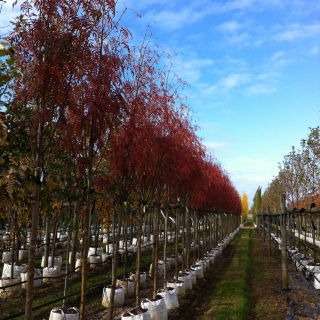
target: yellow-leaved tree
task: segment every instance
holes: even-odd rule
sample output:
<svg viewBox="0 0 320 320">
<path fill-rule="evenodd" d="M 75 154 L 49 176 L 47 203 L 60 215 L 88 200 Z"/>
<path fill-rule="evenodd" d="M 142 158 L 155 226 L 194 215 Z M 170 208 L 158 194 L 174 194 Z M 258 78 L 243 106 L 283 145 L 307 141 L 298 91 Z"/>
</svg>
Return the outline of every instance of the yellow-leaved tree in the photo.
<svg viewBox="0 0 320 320">
<path fill-rule="evenodd" d="M 241 200 L 242 208 L 242 220 L 243 222 L 247 220 L 248 218 L 249 207 L 248 196 L 244 191 L 242 194 Z"/>
</svg>

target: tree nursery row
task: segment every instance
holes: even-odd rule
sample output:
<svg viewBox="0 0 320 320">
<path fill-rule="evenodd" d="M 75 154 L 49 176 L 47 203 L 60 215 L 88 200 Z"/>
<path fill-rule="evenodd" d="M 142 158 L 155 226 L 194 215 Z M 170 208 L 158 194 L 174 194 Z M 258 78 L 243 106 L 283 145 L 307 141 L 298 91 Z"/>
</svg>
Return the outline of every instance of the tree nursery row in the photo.
<svg viewBox="0 0 320 320">
<path fill-rule="evenodd" d="M 91 231 L 91 241 L 87 259 L 88 267 L 91 271 L 97 269 L 107 274 L 106 267 L 112 263 L 112 270 L 116 270 L 116 261 L 120 258 L 124 273 L 121 277 L 116 273 L 115 290 L 112 294 L 112 285 L 103 287 L 102 305 L 108 309 L 108 314 L 112 315 L 114 308 L 122 307 L 125 301 L 125 297 L 130 298 L 134 297 L 139 310 L 142 303 L 140 299 L 141 291 L 145 285 L 147 273 L 141 271 L 143 256 L 150 255 L 151 262 L 158 261 L 156 269 L 153 263 L 147 263 L 149 275 L 153 281 L 153 289 L 150 301 L 156 301 L 155 305 L 162 304 L 162 320 L 166 309 L 177 308 L 178 296 L 184 296 L 185 292 L 192 288 L 191 281 L 195 282 L 197 278 L 202 278 L 207 266 L 213 263 L 216 256 L 219 255 L 228 242 L 234 237 L 239 225 L 239 215 L 207 214 L 200 218 L 194 212 L 190 214 L 188 209 L 184 215 L 176 213 L 182 209 L 180 207 L 169 210 L 171 215 L 163 212 L 161 208 L 158 215 L 145 212 L 142 225 L 123 222 L 120 226 L 115 220 L 105 229 L 94 225 Z M 60 228 L 47 235 L 45 229 L 38 237 L 37 260 L 41 262 L 41 268 L 35 270 L 34 290 L 51 290 L 50 284 L 64 281 L 64 296 L 74 280 L 74 275 L 79 274 L 83 265 L 83 238 L 79 239 L 74 247 L 70 234 L 70 230 Z M 20 295 L 26 287 L 27 275 L 27 264 L 29 240 L 27 231 L 27 237 L 23 239 L 23 249 L 2 252 L 3 267 L 0 294 L 2 298 L 14 298 Z M 61 298 L 62 306 L 51 310 L 50 319 L 62 319 L 69 314 L 79 320 L 80 316 L 76 307 L 66 307 L 65 300 Z M 10 248 L 10 237 L 9 233 L 4 233 L 1 241 Z M 144 311 L 146 318 L 151 311 L 151 318 L 160 319 L 156 315 L 152 316 L 152 310 Z M 172 307 L 171 299 L 165 303 L 167 294 L 176 301 Z M 136 267 L 130 277 L 126 277 L 131 266 Z M 174 268 L 174 278 L 168 276 L 170 268 Z M 11 317 L 19 314 L 12 312 Z M 132 264 L 132 259 L 136 260 L 136 264 Z M 153 220 L 150 225 L 151 216 Z M 150 309 L 146 307 L 141 309 Z"/>
<path fill-rule="evenodd" d="M 236 229 L 241 209 L 240 197 L 222 166 L 206 149 L 196 134 L 197 128 L 181 93 L 186 83 L 175 74 L 168 54 L 153 42 L 152 34 L 148 28 L 140 45 L 133 45 L 130 31 L 122 21 L 122 16 L 127 12 L 117 13 L 116 2 L 103 0 L 39 1 L 25 0 L 20 5 L 20 11 L 1 43 L 0 93 L 1 115 L 0 125 L 1 171 L 1 213 L 0 226 L 3 230 L 2 249 L 6 261 L 6 273 L 2 277 L 2 284 L 15 281 L 15 261 L 18 268 L 20 254 L 27 260 L 26 281 L 25 319 L 33 319 L 34 288 L 39 274 L 35 270 L 37 256 L 43 256 L 43 268 L 54 268 L 59 259 L 55 252 L 55 241 L 65 239 L 70 243 L 70 265 L 66 264 L 66 270 L 75 268 L 77 261 L 78 243 L 81 242 L 81 253 L 78 257 L 81 265 L 81 292 L 80 315 L 84 319 L 86 312 L 88 261 L 97 253 L 97 242 L 104 235 L 97 230 L 111 230 L 116 253 L 121 240 L 133 246 L 133 233 L 129 232 L 129 239 L 120 239 L 127 227 L 137 229 L 137 257 L 141 246 L 141 232 L 152 232 L 142 226 L 156 225 L 162 212 L 165 217 L 165 229 L 170 219 L 191 222 L 182 218 L 190 214 L 194 221 L 202 221 L 202 227 L 219 213 L 220 221 L 231 222 L 229 233 Z M 112 259 L 112 281 L 110 299 L 110 318 L 112 314 L 117 272 L 118 253 Z M 182 248 L 191 248 L 191 236 L 185 236 L 189 243 L 183 244 L 185 232 L 181 232 L 183 247 L 179 246 L 175 253 L 182 254 Z M 91 256 L 90 242 L 95 238 L 94 252 Z M 191 259 L 187 254 L 184 267 L 190 265 Z M 139 275 L 141 262 L 138 257 L 136 268 Z M 154 232 L 146 236 L 149 242 L 151 235 L 158 238 Z M 51 234 L 54 242 L 50 248 Z M 155 249 L 153 261 L 157 261 Z"/>
</svg>

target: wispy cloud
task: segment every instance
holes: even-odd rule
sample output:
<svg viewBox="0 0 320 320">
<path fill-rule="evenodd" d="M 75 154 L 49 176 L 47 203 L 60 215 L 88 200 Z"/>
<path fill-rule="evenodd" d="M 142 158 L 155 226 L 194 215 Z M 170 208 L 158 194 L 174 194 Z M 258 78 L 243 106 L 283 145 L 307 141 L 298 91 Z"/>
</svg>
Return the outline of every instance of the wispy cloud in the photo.
<svg viewBox="0 0 320 320">
<path fill-rule="evenodd" d="M 203 92 L 205 95 L 209 95 L 215 93 L 219 90 L 219 87 L 215 85 L 214 85 L 212 86 L 211 86 L 207 88 L 204 89 Z"/>
<path fill-rule="evenodd" d="M 320 52 L 320 47 L 318 46 L 313 47 L 310 51 L 310 54 L 313 55 L 318 55 Z"/>
<path fill-rule="evenodd" d="M 215 149 L 229 147 L 230 145 L 230 143 L 228 142 L 215 142 L 205 141 L 204 144 L 207 148 L 211 149 Z"/>
<path fill-rule="evenodd" d="M 250 81 L 251 76 L 248 74 L 232 74 L 220 80 L 220 84 L 223 88 L 230 89 L 232 88 L 248 82 Z"/>
<path fill-rule="evenodd" d="M 293 41 L 302 38 L 314 37 L 315 35 L 320 36 L 320 23 L 319 23 L 304 25 L 300 23 L 295 23 L 284 27 L 282 31 L 275 33 L 271 38 L 277 41 Z"/>
<path fill-rule="evenodd" d="M 283 51 L 279 51 L 274 53 L 267 59 L 267 61 L 266 62 L 270 69 L 270 65 L 271 66 L 274 68 L 278 69 L 286 66 L 293 63 L 294 61 L 294 59 L 290 57 Z"/>
<path fill-rule="evenodd" d="M 227 21 L 217 26 L 217 29 L 224 33 L 233 33 L 238 31 L 244 27 L 243 25 L 238 22 L 234 20 L 230 20 L 232 21 Z"/>
<path fill-rule="evenodd" d="M 250 86 L 246 89 L 246 93 L 250 95 L 254 95 L 267 94 L 272 93 L 277 91 L 277 89 L 275 87 L 269 86 L 265 84 L 260 84 L 262 83 L 258 84 L 257 84 Z"/>
<path fill-rule="evenodd" d="M 250 39 L 251 41 L 251 37 L 248 32 L 244 32 L 240 34 L 235 34 L 231 36 L 225 38 L 225 39 L 229 45 L 240 45 L 240 47 L 243 47 L 251 44 Z"/>
<path fill-rule="evenodd" d="M 183 57 L 185 58 L 178 57 L 175 61 L 174 71 L 184 80 L 188 82 L 192 81 L 194 83 L 200 78 L 203 71 L 203 69 L 213 66 L 214 62 L 214 61 L 210 59 L 191 58 Z"/>
</svg>

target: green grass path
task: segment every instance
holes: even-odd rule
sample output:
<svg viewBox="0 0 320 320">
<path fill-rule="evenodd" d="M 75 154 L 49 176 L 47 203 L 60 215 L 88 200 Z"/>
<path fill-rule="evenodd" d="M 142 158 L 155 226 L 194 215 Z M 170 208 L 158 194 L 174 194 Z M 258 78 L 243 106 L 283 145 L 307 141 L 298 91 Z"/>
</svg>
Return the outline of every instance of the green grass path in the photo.
<svg viewBox="0 0 320 320">
<path fill-rule="evenodd" d="M 216 287 L 208 305 L 208 309 L 201 318 L 202 320 L 207 319 L 226 320 L 224 319 L 235 320 L 248 319 L 251 304 L 250 289 L 250 276 L 252 272 L 252 263 L 251 257 L 253 230 L 251 229 L 242 229 L 232 243 L 234 254 L 231 262 L 226 271 L 220 280 Z"/>
</svg>

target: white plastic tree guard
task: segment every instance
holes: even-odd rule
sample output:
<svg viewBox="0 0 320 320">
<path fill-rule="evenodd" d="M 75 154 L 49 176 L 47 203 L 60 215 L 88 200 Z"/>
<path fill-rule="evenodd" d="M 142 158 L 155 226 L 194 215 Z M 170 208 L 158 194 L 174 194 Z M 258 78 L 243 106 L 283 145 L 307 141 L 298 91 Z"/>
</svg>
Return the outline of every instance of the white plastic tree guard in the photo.
<svg viewBox="0 0 320 320">
<path fill-rule="evenodd" d="M 200 259 L 200 261 L 197 261 L 197 263 L 202 265 L 203 274 L 204 273 L 205 273 L 207 269 L 207 267 L 206 260 L 204 259 Z"/>
<path fill-rule="evenodd" d="M 5 263 L 11 263 L 12 261 L 12 249 L 9 251 L 4 251 L 2 254 L 2 261 Z"/>
<path fill-rule="evenodd" d="M 184 297 L 186 292 L 185 285 L 184 281 L 178 280 L 171 280 L 167 282 L 167 286 L 175 288 L 176 292 L 178 296 Z"/>
<path fill-rule="evenodd" d="M 169 257 L 166 259 L 170 261 L 170 264 L 171 268 L 175 268 L 177 261 L 175 257 L 176 256 L 173 256 Z"/>
<path fill-rule="evenodd" d="M 181 270 L 178 275 L 178 280 L 184 281 L 186 289 L 186 291 L 191 290 L 192 290 L 192 279 L 191 270 L 187 269 L 189 270 L 185 270 L 185 272 L 181 272 Z"/>
<path fill-rule="evenodd" d="M 192 285 L 196 285 L 196 278 L 197 280 L 196 273 L 196 269 L 192 267 L 190 269 L 191 273 Z"/>
<path fill-rule="evenodd" d="M 113 252 L 113 244 L 107 244 L 106 247 L 106 253 L 112 254 Z"/>
<path fill-rule="evenodd" d="M 80 315 L 78 309 L 74 307 L 70 308 L 65 311 L 61 308 L 60 307 L 56 307 L 51 310 L 49 320 L 78 320 L 80 319 Z"/>
<path fill-rule="evenodd" d="M 35 269 L 34 274 L 34 287 L 40 287 L 42 283 L 42 276 L 41 269 Z M 27 281 L 27 272 L 22 272 L 21 275 L 21 281 Z M 27 282 L 23 283 L 22 284 L 22 288 L 26 289 Z"/>
<path fill-rule="evenodd" d="M 125 296 L 128 297 L 134 297 L 135 295 L 135 281 L 131 279 L 128 278 L 123 280 L 119 279 L 116 282 L 116 286 L 124 288 L 125 292 Z"/>
<path fill-rule="evenodd" d="M 203 279 L 203 277 L 204 279 L 203 268 L 202 264 L 198 264 L 198 263 L 194 265 L 194 268 L 196 272 L 196 279 Z"/>
<path fill-rule="evenodd" d="M 151 318 L 150 313 L 148 309 L 144 309 L 140 306 L 135 308 L 124 312 L 121 316 L 121 320 L 151 320 Z"/>
<path fill-rule="evenodd" d="M 76 252 L 76 255 L 75 260 L 80 259 L 81 259 L 82 255 L 82 253 L 80 252 Z M 72 252 L 69 252 L 69 264 L 71 264 Z"/>
<path fill-rule="evenodd" d="M 61 273 L 60 268 L 59 266 L 56 266 L 52 267 L 47 267 L 43 268 L 43 282 L 46 283 L 50 281 L 53 282 L 57 282 L 61 281 L 61 277 L 60 279 Z"/>
<path fill-rule="evenodd" d="M 96 255 L 102 255 L 103 251 L 103 248 L 102 247 L 98 248 L 97 247 L 97 251 L 94 247 L 90 247 L 88 253 L 88 258 L 92 255 L 98 254 Z"/>
<path fill-rule="evenodd" d="M 101 266 L 102 262 L 102 256 L 100 255 L 91 255 L 89 256 L 90 268 L 93 269 L 94 269 L 98 267 L 99 266 Z"/>
<path fill-rule="evenodd" d="M 157 276 L 158 278 L 162 278 L 163 276 L 164 267 L 163 265 L 163 261 L 159 261 L 158 263 Z M 149 274 L 151 277 L 152 271 L 153 264 L 151 263 L 149 271 Z"/>
<path fill-rule="evenodd" d="M 215 255 L 212 253 L 210 253 L 206 256 L 210 259 L 209 260 L 210 265 L 213 265 L 215 260 Z"/>
<path fill-rule="evenodd" d="M 21 278 L 19 278 L 21 277 L 12 279 L 8 278 L 2 278 L 0 281 L 0 287 L 5 287 L 10 285 L 14 285 L 14 286 L 6 288 L 0 289 L 0 297 L 4 298 L 9 297 L 10 297 L 21 294 L 22 290 L 21 284 L 18 284 L 21 282 Z"/>
<path fill-rule="evenodd" d="M 164 297 L 165 303 L 167 310 L 179 308 L 178 296 L 177 295 L 175 288 L 169 287 L 165 288 L 167 289 L 162 289 L 157 293 L 160 295 L 163 297 Z"/>
<path fill-rule="evenodd" d="M 81 269 L 82 263 L 82 259 L 77 259 L 76 262 L 75 267 L 75 271 L 79 272 Z"/>
<path fill-rule="evenodd" d="M 140 289 L 144 289 L 146 284 L 146 272 L 140 272 Z M 136 275 L 137 274 L 133 273 L 131 274 L 130 275 L 130 279 L 135 280 L 136 276 Z"/>
<path fill-rule="evenodd" d="M 23 261 L 28 259 L 28 250 L 26 249 L 20 249 L 19 252 L 18 257 L 18 261 Z"/>
<path fill-rule="evenodd" d="M 18 264 L 14 263 L 13 278 L 20 278 L 22 272 L 27 272 L 27 265 L 25 264 Z M 12 264 L 10 263 L 4 263 L 2 273 L 2 278 L 11 278 L 11 270 Z"/>
<path fill-rule="evenodd" d="M 316 265 L 313 271 L 314 273 L 314 285 L 315 289 L 319 290 L 320 288 L 320 266 L 318 265 Z"/>
<path fill-rule="evenodd" d="M 114 297 L 114 307 L 122 307 L 124 303 L 125 297 L 125 289 L 121 287 L 117 287 L 115 290 Z M 106 286 L 108 287 L 103 288 L 102 302 L 102 306 L 107 307 L 109 307 L 110 303 L 111 291 L 111 286 Z"/>
<path fill-rule="evenodd" d="M 61 270 L 62 264 L 62 257 L 60 256 L 55 256 L 54 258 L 53 267 L 58 266 Z M 48 266 L 51 267 L 52 265 L 52 256 L 49 256 L 48 259 Z M 45 257 L 43 255 L 41 263 L 41 267 L 44 267 L 44 261 Z"/>
<path fill-rule="evenodd" d="M 168 319 L 168 315 L 165 303 L 164 297 L 158 295 L 153 299 L 146 299 L 141 302 L 141 307 L 144 309 L 148 309 L 150 313 L 151 319 L 152 320 L 166 320 Z"/>
</svg>

